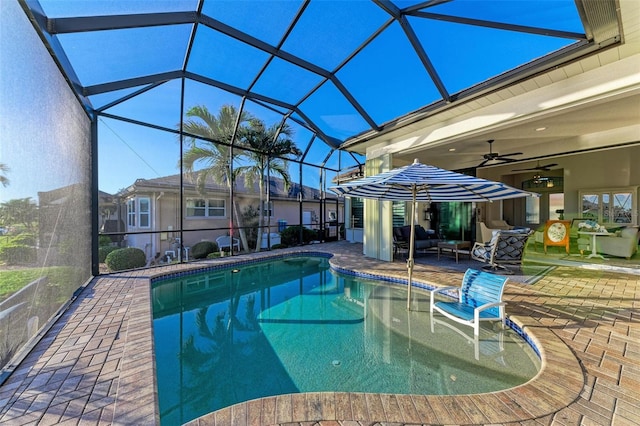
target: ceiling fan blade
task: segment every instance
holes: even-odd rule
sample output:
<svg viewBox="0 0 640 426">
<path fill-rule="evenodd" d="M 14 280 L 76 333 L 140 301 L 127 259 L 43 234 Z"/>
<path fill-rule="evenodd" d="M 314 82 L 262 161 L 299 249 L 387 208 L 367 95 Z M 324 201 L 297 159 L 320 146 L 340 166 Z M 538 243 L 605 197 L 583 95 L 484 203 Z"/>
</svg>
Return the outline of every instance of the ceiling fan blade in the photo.
<svg viewBox="0 0 640 426">
<path fill-rule="evenodd" d="M 519 161 L 508 157 L 518 155 L 522 155 L 522 152 L 516 152 L 508 154 L 501 155 L 498 153 L 493 152 L 492 147 L 494 140 L 488 140 L 489 146 L 489 153 L 485 153 L 483 156 L 484 160 L 479 164 L 475 167 L 481 167 L 485 165 L 490 162 L 496 162 L 497 164 L 502 163 L 514 162 Z"/>
<path fill-rule="evenodd" d="M 499 155 L 499 157 L 509 157 L 518 155 L 522 155 L 524 153 L 520 152 L 513 152 L 515 153 L 503 154 Z"/>
<path fill-rule="evenodd" d="M 540 165 L 530 168 L 516 169 L 512 169 L 512 171 L 550 171 L 552 166 L 553 167 L 559 165 L 556 163 L 551 163 L 544 165 Z"/>
</svg>

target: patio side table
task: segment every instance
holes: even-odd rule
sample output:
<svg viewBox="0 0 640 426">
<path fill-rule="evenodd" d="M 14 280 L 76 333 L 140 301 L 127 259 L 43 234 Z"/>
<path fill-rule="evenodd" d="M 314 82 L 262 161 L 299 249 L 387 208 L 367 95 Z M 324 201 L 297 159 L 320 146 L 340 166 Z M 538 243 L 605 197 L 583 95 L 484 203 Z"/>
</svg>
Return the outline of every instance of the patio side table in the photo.
<svg viewBox="0 0 640 426">
<path fill-rule="evenodd" d="M 438 254 L 438 260 L 440 259 L 440 255 L 443 250 L 447 251 L 452 255 L 455 255 L 456 263 L 458 263 L 459 259 L 459 253 L 460 249 L 468 249 L 468 256 L 471 260 L 471 241 L 455 240 L 439 241 L 437 246 Z"/>
</svg>

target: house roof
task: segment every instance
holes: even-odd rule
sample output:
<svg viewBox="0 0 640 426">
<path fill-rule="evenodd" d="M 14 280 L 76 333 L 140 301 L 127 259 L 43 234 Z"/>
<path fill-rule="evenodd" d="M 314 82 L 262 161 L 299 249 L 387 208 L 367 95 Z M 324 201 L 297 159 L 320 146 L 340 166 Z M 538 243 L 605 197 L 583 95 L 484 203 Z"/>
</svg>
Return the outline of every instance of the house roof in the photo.
<svg viewBox="0 0 640 426">
<path fill-rule="evenodd" d="M 198 192 L 194 181 L 185 176 L 181 182 L 181 175 L 176 174 L 159 178 L 149 179 L 137 179 L 133 184 L 122 191 L 119 195 L 124 197 L 138 193 L 145 192 L 155 192 L 160 191 L 179 192 L 179 188 L 182 186 L 186 193 L 196 194 Z M 296 183 L 291 184 L 289 188 L 285 188 L 284 180 L 276 177 L 270 177 L 270 195 L 271 199 L 281 199 L 298 200 L 302 188 L 303 200 L 316 200 L 320 199 L 321 193 L 318 189 L 308 186 L 301 186 Z M 243 176 L 239 176 L 236 180 L 236 186 L 234 190 L 234 194 L 243 196 L 258 197 L 259 193 L 259 188 L 256 182 L 252 187 L 246 187 L 246 182 Z M 229 190 L 226 184 L 221 184 L 208 177 L 205 187 L 206 194 L 215 194 L 228 196 Z M 335 194 L 326 192 L 325 199 L 336 199 Z"/>
</svg>

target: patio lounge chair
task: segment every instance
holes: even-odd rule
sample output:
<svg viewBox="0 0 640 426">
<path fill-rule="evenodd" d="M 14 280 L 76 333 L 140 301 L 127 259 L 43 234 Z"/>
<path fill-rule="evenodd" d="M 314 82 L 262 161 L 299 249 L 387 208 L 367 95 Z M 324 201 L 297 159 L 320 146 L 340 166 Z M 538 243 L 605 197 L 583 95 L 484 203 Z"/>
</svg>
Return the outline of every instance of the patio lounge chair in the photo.
<svg viewBox="0 0 640 426">
<path fill-rule="evenodd" d="M 221 236 L 216 238 L 216 242 L 220 250 L 229 251 L 233 250 L 239 252 L 240 250 L 240 244 L 239 239 L 228 236 Z"/>
<path fill-rule="evenodd" d="M 430 292 L 430 313 L 437 311 L 453 321 L 473 327 L 475 336 L 479 336 L 479 325 L 481 321 L 494 321 L 499 320 L 504 323 L 505 315 L 504 307 L 506 303 L 502 301 L 503 289 L 509 278 L 468 268 L 463 278 L 461 287 L 448 287 L 438 288 Z M 435 301 L 435 294 L 447 292 L 457 290 L 458 301 Z"/>
</svg>

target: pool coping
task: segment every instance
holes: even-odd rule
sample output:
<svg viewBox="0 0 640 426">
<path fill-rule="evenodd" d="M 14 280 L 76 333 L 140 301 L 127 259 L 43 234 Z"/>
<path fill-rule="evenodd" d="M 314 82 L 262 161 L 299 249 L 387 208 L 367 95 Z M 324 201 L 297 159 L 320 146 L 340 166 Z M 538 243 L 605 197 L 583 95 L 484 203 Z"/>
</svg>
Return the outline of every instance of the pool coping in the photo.
<svg viewBox="0 0 640 426">
<path fill-rule="evenodd" d="M 468 424 L 507 423 L 544 417 L 565 408 L 577 399 L 585 384 L 586 378 L 578 360 L 569 347 L 549 329 L 533 318 L 508 315 L 509 319 L 525 333 L 537 347 L 541 360 L 540 372 L 527 383 L 507 390 L 480 394 L 458 395 L 409 395 L 332 392 L 286 394 L 243 402 L 209 413 L 185 424 L 192 426 L 203 424 L 226 424 L 273 425 L 297 422 L 332 421 L 370 421 L 373 415 L 377 422 L 404 423 Z M 139 420 L 141 403 L 146 407 L 153 407 L 153 413 L 149 412 L 143 417 L 159 425 L 153 344 L 151 301 L 151 281 L 165 276 L 225 267 L 240 263 L 251 263 L 275 258 L 299 255 L 333 255 L 328 251 L 299 249 L 277 254 L 267 253 L 260 256 L 238 256 L 213 263 L 186 264 L 170 269 L 147 270 L 148 275 L 137 277 L 133 296 L 137 302 L 131 308 L 114 419 L 114 424 L 131 424 L 132 414 Z M 340 265 L 340 256 L 332 256 L 330 262 L 332 266 L 371 276 L 368 271 Z M 397 282 L 407 278 L 399 274 L 372 275 Z M 437 286 L 432 282 L 415 278 L 416 290 L 421 291 L 420 285 Z"/>
</svg>

